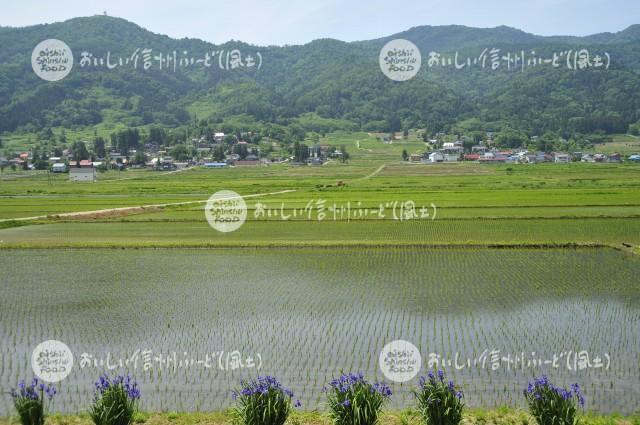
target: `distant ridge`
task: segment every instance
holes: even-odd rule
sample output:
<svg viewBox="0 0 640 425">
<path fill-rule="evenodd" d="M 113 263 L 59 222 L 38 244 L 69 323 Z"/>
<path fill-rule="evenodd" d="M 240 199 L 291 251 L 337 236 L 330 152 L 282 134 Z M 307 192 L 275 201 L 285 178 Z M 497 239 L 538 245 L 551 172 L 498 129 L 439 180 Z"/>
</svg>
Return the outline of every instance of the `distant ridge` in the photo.
<svg viewBox="0 0 640 425">
<path fill-rule="evenodd" d="M 595 34 L 583 37 L 533 35 L 512 27 L 473 28 L 460 25 L 419 26 L 377 39 L 349 42 L 327 38 L 290 46 L 252 46 L 237 40 L 218 45 L 194 38 L 175 39 L 152 32 L 122 18 L 96 15 L 75 18 L 62 22 L 17 28 L 0 27 L 0 132 L 26 131 L 35 132 L 45 128 L 90 128 L 98 124 L 131 126 L 160 125 L 175 128 L 195 120 L 207 120 L 235 127 L 252 128 L 268 125 L 299 125 L 304 129 L 359 129 L 369 131 L 402 128 L 448 129 L 473 122 L 478 131 L 508 127 L 520 129 L 530 134 L 540 134 L 548 131 L 559 132 L 567 137 L 576 132 L 623 132 L 640 118 L 640 25 L 633 25 L 619 32 Z M 386 78 L 378 67 L 378 53 L 386 41 L 403 37 L 414 42 L 425 56 L 432 51 L 444 53 L 458 51 L 463 55 L 476 55 L 486 48 L 499 48 L 503 52 L 533 51 L 548 56 L 564 50 L 587 49 L 594 55 L 608 53 L 612 59 L 611 68 L 605 71 L 590 70 L 578 71 L 540 67 L 523 72 L 490 71 L 475 68 L 458 71 L 445 68 L 430 69 L 425 65 L 415 79 L 399 84 Z M 196 54 L 234 48 L 248 52 L 260 51 L 265 62 L 259 71 L 246 69 L 224 72 L 218 69 L 188 68 L 175 73 L 153 68 L 145 72 L 131 68 L 105 69 L 75 69 L 62 81 L 52 84 L 40 80 L 31 69 L 30 56 L 35 45 L 47 38 L 57 38 L 66 42 L 74 52 L 88 51 L 96 55 L 130 56 L 136 49 L 151 48 L 155 52 L 187 51 Z"/>
</svg>

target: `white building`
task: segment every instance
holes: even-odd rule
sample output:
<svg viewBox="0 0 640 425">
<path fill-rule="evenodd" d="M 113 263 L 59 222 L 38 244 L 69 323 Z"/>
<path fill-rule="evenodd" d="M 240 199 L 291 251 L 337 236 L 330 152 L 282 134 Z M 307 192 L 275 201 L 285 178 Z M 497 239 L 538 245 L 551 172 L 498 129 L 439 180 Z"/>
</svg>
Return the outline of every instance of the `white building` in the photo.
<svg viewBox="0 0 640 425">
<path fill-rule="evenodd" d="M 52 166 L 52 172 L 57 173 L 63 173 L 67 171 L 67 169 L 66 164 L 62 163 L 54 163 Z"/>
<path fill-rule="evenodd" d="M 434 152 L 430 154 L 429 155 L 429 162 L 435 163 L 444 161 L 444 156 L 442 153 L 438 152 Z"/>
<path fill-rule="evenodd" d="M 94 182 L 97 176 L 96 173 L 96 169 L 92 167 L 93 168 L 84 168 L 72 167 L 69 171 L 69 177 L 70 181 Z"/>
</svg>

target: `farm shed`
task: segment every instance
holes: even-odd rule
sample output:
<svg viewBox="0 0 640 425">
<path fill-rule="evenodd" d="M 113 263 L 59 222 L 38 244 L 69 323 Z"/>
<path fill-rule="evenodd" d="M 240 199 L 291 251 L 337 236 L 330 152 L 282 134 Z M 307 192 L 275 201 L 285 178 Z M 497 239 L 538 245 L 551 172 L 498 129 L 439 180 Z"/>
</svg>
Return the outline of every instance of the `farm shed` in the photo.
<svg viewBox="0 0 640 425">
<path fill-rule="evenodd" d="M 71 181 L 94 182 L 96 179 L 96 168 L 79 168 L 75 167 L 70 169 L 69 174 L 69 180 Z"/>
<path fill-rule="evenodd" d="M 444 156 L 442 153 L 438 152 L 434 152 L 434 153 L 429 154 L 429 162 L 435 163 L 438 162 L 443 162 L 444 160 Z"/>
<path fill-rule="evenodd" d="M 235 166 L 258 166 L 262 164 L 260 160 L 236 160 L 234 163 Z"/>
</svg>

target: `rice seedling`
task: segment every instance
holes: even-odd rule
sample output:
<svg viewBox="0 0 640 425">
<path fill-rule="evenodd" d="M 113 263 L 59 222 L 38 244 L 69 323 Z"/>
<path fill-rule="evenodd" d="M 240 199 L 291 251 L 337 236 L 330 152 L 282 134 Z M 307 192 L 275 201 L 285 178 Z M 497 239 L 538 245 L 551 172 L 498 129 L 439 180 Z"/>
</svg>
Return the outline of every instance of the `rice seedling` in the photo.
<svg viewBox="0 0 640 425">
<path fill-rule="evenodd" d="M 520 392 L 531 376 L 545 373 L 557 383 L 578 379 L 589 394 L 589 408 L 602 413 L 632 413 L 640 396 L 636 383 L 640 378 L 637 362 L 640 328 L 640 259 L 609 249 L 498 250 L 492 249 L 357 249 L 189 250 L 5 250 L 0 256 L 3 286 L 0 308 L 0 387 L 8 389 L 29 372 L 33 345 L 54 336 L 71 347 L 77 361 L 55 400 L 56 411 L 70 413 L 83 411 L 92 401 L 93 381 L 107 366 L 80 365 L 83 352 L 104 360 L 109 353 L 113 365 L 138 353 L 138 367 L 119 368 L 111 373 L 134 374 L 146 396 L 138 401 L 141 411 L 218 411 L 234 405 L 229 395 L 241 379 L 249 379 L 269 369 L 301 399 L 304 410 L 326 409 L 323 385 L 344 370 L 360 370 L 372 379 L 381 379 L 377 358 L 384 344 L 398 338 L 412 341 L 422 353 L 424 375 L 431 368 L 443 369 L 454 382 L 464 382 L 464 399 L 466 407 L 526 406 Z M 515 368 L 506 361 L 493 371 L 489 353 L 496 349 L 500 358 L 524 352 L 526 359 L 552 359 L 552 355 L 586 350 L 592 367 L 568 371 L 565 356 L 557 368 L 539 364 Z M 214 358 L 211 367 L 168 367 L 152 360 L 150 370 L 142 369 L 142 353 L 149 349 L 156 356 L 187 352 L 196 359 Z M 415 405 L 414 380 L 404 385 L 389 384 L 395 396 L 388 401 L 388 409 L 400 409 Z M 221 369 L 214 353 L 227 353 L 240 350 L 244 367 Z M 0 397 L 0 417 L 14 410 L 10 397 Z M 252 356 L 257 366 L 248 368 L 245 359 Z M 596 355 L 604 366 L 593 368 Z M 455 354 L 464 368 L 455 368 Z M 432 353 L 439 363 L 429 366 Z M 484 368 L 480 357 L 486 349 Z M 257 353 L 263 360 L 259 370 Z M 608 369 L 604 353 L 610 356 Z"/>
</svg>

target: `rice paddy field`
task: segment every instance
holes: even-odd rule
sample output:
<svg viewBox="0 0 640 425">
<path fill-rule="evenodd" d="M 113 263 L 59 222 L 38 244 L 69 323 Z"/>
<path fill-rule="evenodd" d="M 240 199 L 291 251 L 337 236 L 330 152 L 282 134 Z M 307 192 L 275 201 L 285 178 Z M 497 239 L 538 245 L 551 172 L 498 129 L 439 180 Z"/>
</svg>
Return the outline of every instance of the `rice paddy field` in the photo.
<svg viewBox="0 0 640 425">
<path fill-rule="evenodd" d="M 4 284 L 0 307 L 0 338 L 2 342 L 0 384 L 4 389 L 29 372 L 31 351 L 38 342 L 54 337 L 65 342 L 73 350 L 77 365 L 62 386 L 56 409 L 65 412 L 81 412 L 90 399 L 94 378 L 108 366 L 80 365 L 84 353 L 106 361 L 109 353 L 113 364 L 149 349 L 156 355 L 204 360 L 207 354 L 215 356 L 210 368 L 197 364 L 185 367 L 153 361 L 146 371 L 142 353 L 138 364 L 125 367 L 143 383 L 143 411 L 215 411 L 230 406 L 230 392 L 241 378 L 261 373 L 275 374 L 290 385 L 309 410 L 322 408 L 322 386 L 342 370 L 361 370 L 373 379 L 382 379 L 377 362 L 381 348 L 391 340 L 406 339 L 418 346 L 426 364 L 432 354 L 457 360 L 462 366 L 439 364 L 464 387 L 467 402 L 475 407 L 522 406 L 521 390 L 532 376 L 546 373 L 559 384 L 579 382 L 588 398 L 588 408 L 603 413 L 634 413 L 640 394 L 640 297 L 638 257 L 609 249 L 498 250 L 494 249 L 341 249 L 214 250 L 190 249 L 154 250 L 8 250 L 0 258 Z M 565 358 L 554 364 L 513 366 L 502 359 L 494 370 L 490 353 L 496 350 L 501 358 L 523 354 L 528 359 L 550 360 L 565 353 L 588 352 L 590 365 L 576 371 Z M 237 349 L 246 367 L 221 369 L 215 353 L 231 353 Z M 394 409 L 409 406 L 413 402 L 409 392 L 415 382 L 395 386 Z M 2 398 L 0 416 L 10 412 L 9 400 Z M 472 363 L 485 352 L 486 364 Z M 248 356 L 255 358 L 255 367 L 247 367 Z"/>
<path fill-rule="evenodd" d="M 108 173 L 93 184 L 70 183 L 62 176 L 30 175 L 3 179 L 0 184 L 0 247 L 7 247 L 165 246 L 191 247 L 225 246 L 387 244 L 457 245 L 464 244 L 595 244 L 616 246 L 640 244 L 640 167 L 636 164 L 542 164 L 534 166 L 485 166 L 477 164 L 405 164 L 381 154 L 381 158 L 364 158 L 347 165 L 331 163 L 321 167 L 292 167 L 283 165 L 219 170 L 195 169 L 169 174 L 130 170 L 125 178 Z M 211 194 L 223 190 L 234 190 L 245 197 L 249 211 L 246 224 L 233 234 L 220 234 L 207 225 L 202 208 Z M 425 207 L 429 216 L 425 219 L 400 222 L 392 213 L 393 207 L 410 201 L 418 209 Z M 379 210 L 381 206 L 386 210 L 384 217 L 358 214 L 362 211 Z M 110 213 L 103 210 L 124 207 L 142 207 L 125 213 Z M 333 215 L 329 208 L 350 209 L 351 214 Z M 325 207 L 325 219 L 318 220 L 319 206 Z M 71 218 L 60 214 L 87 212 Z"/>
<path fill-rule="evenodd" d="M 77 363 L 59 391 L 55 410 L 72 414 L 83 412 L 92 396 L 93 380 L 106 371 L 130 371 L 143 385 L 142 409 L 149 412 L 216 412 L 231 405 L 230 392 L 242 377 L 275 374 L 301 398 L 304 410 L 324 409 L 322 386 L 341 371 L 363 371 L 371 380 L 382 379 L 377 357 L 385 344 L 396 339 L 410 340 L 422 351 L 422 374 L 432 367 L 444 367 L 456 383 L 462 384 L 468 404 L 483 410 L 505 405 L 522 409 L 521 391 L 528 379 L 546 372 L 558 385 L 582 384 L 589 409 L 600 414 L 638 412 L 640 399 L 640 164 L 411 164 L 400 161 L 401 151 L 419 152 L 425 145 L 414 140 L 385 145 L 364 133 L 330 134 L 324 142 L 346 146 L 353 159 L 347 164 L 331 162 L 319 167 L 270 166 L 220 169 L 195 168 L 169 173 L 140 170 L 101 173 L 96 183 L 70 183 L 65 175 L 13 172 L 0 173 L 0 388 L 5 391 L 30 374 L 31 351 L 42 340 L 57 339 L 69 344 Z M 247 222 L 237 231 L 222 234 L 209 226 L 204 215 L 204 202 L 218 190 L 233 190 L 244 196 L 248 207 Z M 417 378 L 403 385 L 394 384 L 393 410 L 410 406 Z M 428 215 L 399 221 L 392 210 L 409 202 Z M 0 397 L 0 418 L 11 413 L 10 396 Z M 249 366 L 231 370 L 227 365 L 237 359 Z M 333 210 L 347 207 L 349 214 L 334 216 Z"/>
</svg>

